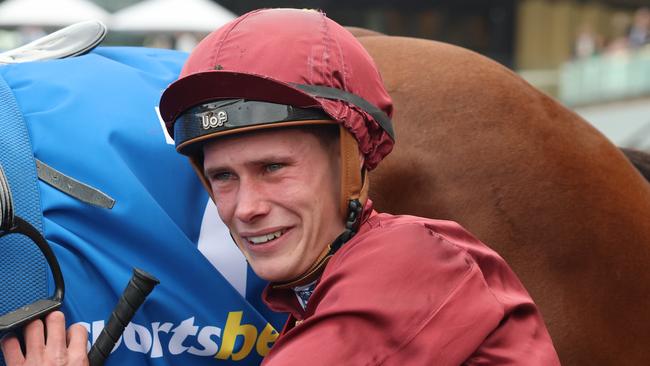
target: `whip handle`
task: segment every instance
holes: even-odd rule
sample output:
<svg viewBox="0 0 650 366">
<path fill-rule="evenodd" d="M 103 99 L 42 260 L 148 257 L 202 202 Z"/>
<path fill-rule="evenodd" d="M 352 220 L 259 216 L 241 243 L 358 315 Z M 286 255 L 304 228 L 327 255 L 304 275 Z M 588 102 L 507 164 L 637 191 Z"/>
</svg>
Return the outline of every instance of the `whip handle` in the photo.
<svg viewBox="0 0 650 366">
<path fill-rule="evenodd" d="M 135 268 L 132 276 L 110 317 L 108 322 L 91 348 L 88 355 L 90 366 L 102 366 L 135 313 L 142 304 L 153 289 L 159 282 L 155 277 L 139 269 Z"/>
</svg>

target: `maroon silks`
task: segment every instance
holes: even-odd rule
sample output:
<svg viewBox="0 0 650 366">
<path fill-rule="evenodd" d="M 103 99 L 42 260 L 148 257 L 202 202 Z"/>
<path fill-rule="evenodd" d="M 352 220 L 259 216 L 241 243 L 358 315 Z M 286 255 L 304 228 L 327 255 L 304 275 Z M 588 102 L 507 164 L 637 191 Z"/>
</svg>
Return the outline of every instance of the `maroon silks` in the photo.
<svg viewBox="0 0 650 366">
<path fill-rule="evenodd" d="M 264 365 L 476 365 L 560 365 L 551 340 L 536 306 L 516 276 L 501 257 L 454 222 L 407 216 L 395 216 L 373 212 L 358 234 L 341 248 L 332 259 L 303 312 L 291 290 L 266 290 L 265 299 L 274 310 L 291 312 L 289 323 L 265 360 Z"/>
</svg>

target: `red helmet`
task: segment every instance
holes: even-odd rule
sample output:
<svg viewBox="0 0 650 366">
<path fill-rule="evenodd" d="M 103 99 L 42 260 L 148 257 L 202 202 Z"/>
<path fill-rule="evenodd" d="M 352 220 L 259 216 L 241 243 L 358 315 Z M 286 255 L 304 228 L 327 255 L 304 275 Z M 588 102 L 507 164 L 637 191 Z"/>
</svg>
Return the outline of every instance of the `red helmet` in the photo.
<svg viewBox="0 0 650 366">
<path fill-rule="evenodd" d="M 219 136 L 266 128 L 314 124 L 336 123 L 340 124 L 342 163 L 342 212 L 348 220 L 350 202 L 364 203 L 365 187 L 359 151 L 363 157 L 364 170 L 371 170 L 393 149 L 394 137 L 390 117 L 392 113 L 392 103 L 373 60 L 353 35 L 319 11 L 291 9 L 265 9 L 250 12 L 236 19 L 207 36 L 191 53 L 178 79 L 165 90 L 160 101 L 160 111 L 170 135 L 174 137 L 177 151 L 190 157 L 197 172 L 209 190 L 202 168 L 202 147 L 205 142 Z"/>
<path fill-rule="evenodd" d="M 392 127 L 380 125 L 387 122 L 392 113 L 392 103 L 373 60 L 352 34 L 320 12 L 312 10 L 284 9 L 265 9 L 250 12 L 234 20 L 207 36 L 194 50 L 187 61 L 178 80 L 167 88 L 161 97 L 160 110 L 171 136 L 175 136 L 176 120 L 187 110 L 203 103 L 224 99 L 242 99 L 269 102 L 305 108 L 318 108 L 346 127 L 354 136 L 365 159 L 365 166 L 372 170 L 383 157 L 391 151 L 393 144 Z M 204 139 L 197 136 L 185 136 L 184 140 L 175 142 L 179 151 L 183 152 L 183 147 Z M 319 90 L 317 86 L 332 88 L 332 90 Z M 208 135 L 221 132 L 209 130 Z"/>
</svg>

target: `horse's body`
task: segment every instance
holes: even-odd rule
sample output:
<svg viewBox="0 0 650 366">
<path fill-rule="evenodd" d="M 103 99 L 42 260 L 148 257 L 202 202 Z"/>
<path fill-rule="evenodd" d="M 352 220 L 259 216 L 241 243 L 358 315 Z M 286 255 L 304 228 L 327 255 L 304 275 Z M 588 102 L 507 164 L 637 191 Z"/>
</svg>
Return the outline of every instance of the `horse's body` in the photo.
<svg viewBox="0 0 650 366">
<path fill-rule="evenodd" d="M 500 253 L 517 273 L 539 306 L 564 365 L 650 365 L 650 269 L 650 186 L 615 146 L 578 116 L 535 89 L 509 70 L 482 56 L 460 48 L 432 41 L 384 36 L 367 36 L 359 38 L 377 63 L 396 108 L 394 120 L 398 142 L 394 151 L 371 177 L 371 195 L 378 210 L 455 220 Z"/>
</svg>

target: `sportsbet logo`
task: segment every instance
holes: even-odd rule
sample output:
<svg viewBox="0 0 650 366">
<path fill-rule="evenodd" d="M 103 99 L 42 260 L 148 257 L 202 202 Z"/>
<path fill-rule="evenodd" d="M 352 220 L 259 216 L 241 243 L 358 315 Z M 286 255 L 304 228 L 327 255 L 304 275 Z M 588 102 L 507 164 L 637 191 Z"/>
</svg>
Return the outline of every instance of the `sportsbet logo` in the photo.
<svg viewBox="0 0 650 366">
<path fill-rule="evenodd" d="M 279 334 L 269 323 L 260 331 L 252 324 L 242 324 L 243 311 L 229 312 L 224 329 L 214 326 L 199 326 L 194 324 L 194 317 L 189 318 L 176 325 L 170 322 L 154 322 L 148 327 L 131 322 L 125 329 L 123 336 L 119 339 L 113 352 L 124 346 L 131 351 L 147 354 L 152 358 L 158 358 L 168 355 L 176 355 L 187 353 L 199 356 L 210 356 L 224 360 L 230 359 L 236 361 L 243 360 L 254 351 L 262 357 L 266 356 Z M 90 333 L 89 337 L 94 343 L 104 327 L 104 320 L 88 323 L 80 322 Z"/>
<path fill-rule="evenodd" d="M 240 360 L 245 358 L 251 351 L 254 345 L 258 354 L 265 357 L 269 351 L 271 346 L 275 341 L 279 335 L 268 322 L 258 338 L 257 336 L 257 329 L 253 325 L 247 324 L 241 325 L 242 311 L 239 312 L 230 312 L 227 319 L 222 345 L 219 351 L 216 355 L 216 358 L 225 360 L 231 357 L 234 360 Z M 244 343 L 238 352 L 233 353 L 236 339 L 240 335 L 244 337 Z"/>
</svg>

